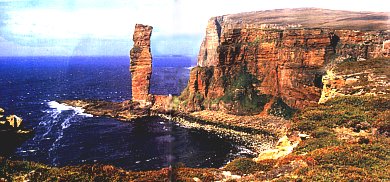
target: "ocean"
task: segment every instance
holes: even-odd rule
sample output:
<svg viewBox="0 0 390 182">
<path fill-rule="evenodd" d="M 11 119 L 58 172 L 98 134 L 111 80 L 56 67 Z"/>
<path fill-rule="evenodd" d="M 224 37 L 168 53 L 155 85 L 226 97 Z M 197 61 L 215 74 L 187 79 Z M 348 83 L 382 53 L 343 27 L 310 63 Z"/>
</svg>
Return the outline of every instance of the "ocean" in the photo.
<svg viewBox="0 0 390 182">
<path fill-rule="evenodd" d="M 1 57 L 0 62 L 0 107 L 6 109 L 6 115 L 15 114 L 22 117 L 24 128 L 33 129 L 35 135 L 7 154 L 11 159 L 35 161 L 55 166 L 60 166 L 97 163 L 108 164 L 131 170 L 146 170 L 159 169 L 180 162 L 189 167 L 221 167 L 230 160 L 242 154 L 239 146 L 228 140 L 206 132 L 182 127 L 173 122 L 154 117 L 132 122 L 121 122 L 112 118 L 96 117 L 84 113 L 79 109 L 59 104 L 60 100 L 81 99 L 88 99 L 114 101 L 123 101 L 131 98 L 131 80 L 128 57 Z M 188 80 L 190 67 L 194 65 L 194 58 L 181 56 L 162 56 L 153 58 L 153 72 L 151 80 L 151 93 L 156 94 L 169 94 L 178 95 L 185 87 Z M 7 150 L 0 147 L 0 153 Z"/>
</svg>

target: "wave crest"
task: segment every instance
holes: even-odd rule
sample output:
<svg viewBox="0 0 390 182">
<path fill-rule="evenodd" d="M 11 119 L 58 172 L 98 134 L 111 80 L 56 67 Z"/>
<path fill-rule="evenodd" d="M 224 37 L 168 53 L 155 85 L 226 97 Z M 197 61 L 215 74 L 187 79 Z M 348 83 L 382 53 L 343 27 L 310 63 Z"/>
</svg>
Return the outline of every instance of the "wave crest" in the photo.
<svg viewBox="0 0 390 182">
<path fill-rule="evenodd" d="M 59 103 L 56 101 L 51 101 L 47 103 L 50 108 L 55 109 L 60 113 L 63 111 L 73 110 L 77 116 L 78 115 L 79 115 L 87 117 L 93 117 L 93 115 L 92 114 L 84 113 L 85 109 L 84 109 L 80 107 L 76 107 L 70 106 L 63 104 Z"/>
</svg>

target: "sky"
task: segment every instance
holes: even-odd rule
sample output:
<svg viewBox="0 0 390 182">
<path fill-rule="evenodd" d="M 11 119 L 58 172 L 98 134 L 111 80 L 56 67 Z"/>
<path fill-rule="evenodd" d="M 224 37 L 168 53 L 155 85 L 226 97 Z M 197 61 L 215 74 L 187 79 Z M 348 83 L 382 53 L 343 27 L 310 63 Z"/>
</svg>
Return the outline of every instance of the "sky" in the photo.
<svg viewBox="0 0 390 182">
<path fill-rule="evenodd" d="M 197 54 L 204 35 L 208 19 L 214 16 L 244 12 L 274 9 L 311 7 L 341 10 L 364 11 L 390 12 L 387 0 L 251 0 L 0 0 L 0 56 L 77 56 L 110 55 L 127 56 L 132 45 L 132 35 L 136 23 L 148 24 L 154 27 L 152 35 L 152 54 L 157 55 L 170 54 L 193 55 Z"/>
</svg>

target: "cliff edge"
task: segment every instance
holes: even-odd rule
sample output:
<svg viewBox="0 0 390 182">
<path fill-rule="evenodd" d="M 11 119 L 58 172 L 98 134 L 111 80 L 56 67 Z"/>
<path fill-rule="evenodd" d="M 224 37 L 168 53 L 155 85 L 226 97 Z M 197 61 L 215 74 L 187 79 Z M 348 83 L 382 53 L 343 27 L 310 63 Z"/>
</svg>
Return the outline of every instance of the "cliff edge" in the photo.
<svg viewBox="0 0 390 182">
<path fill-rule="evenodd" d="M 251 114 L 272 114 L 281 115 L 292 110 L 316 105 L 320 99 L 323 86 L 322 79 L 329 65 L 346 60 L 363 60 L 380 57 L 390 57 L 390 49 L 387 45 L 390 38 L 389 23 L 389 13 L 357 12 L 329 10 L 310 8 L 290 9 L 262 11 L 214 17 L 209 20 L 205 37 L 201 45 L 196 67 L 191 70 L 188 86 L 181 95 L 183 109 L 189 111 L 195 111 L 207 109 L 214 110 L 221 110 L 229 113 L 242 115 Z"/>
</svg>

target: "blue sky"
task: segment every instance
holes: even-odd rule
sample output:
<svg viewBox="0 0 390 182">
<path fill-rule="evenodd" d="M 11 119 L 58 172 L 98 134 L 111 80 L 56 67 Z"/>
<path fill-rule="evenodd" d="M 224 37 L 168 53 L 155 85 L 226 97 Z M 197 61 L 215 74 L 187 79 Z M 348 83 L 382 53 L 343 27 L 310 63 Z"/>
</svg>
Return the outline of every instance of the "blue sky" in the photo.
<svg viewBox="0 0 390 182">
<path fill-rule="evenodd" d="M 127 56 L 132 44 L 132 34 L 136 23 L 150 24 L 154 27 L 152 38 L 152 50 L 155 55 L 166 54 L 197 54 L 202 39 L 204 35 L 208 19 L 213 16 L 250 11 L 284 8 L 315 7 L 321 8 L 360 11 L 373 11 L 390 12 L 389 7 L 385 0 L 274 0 L 270 1 L 240 0 L 0 0 L 0 56 L 59 55 L 67 56 L 76 55 L 120 55 Z"/>
</svg>

